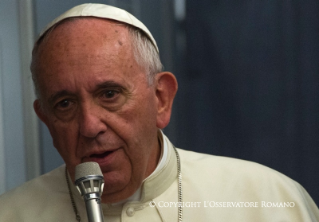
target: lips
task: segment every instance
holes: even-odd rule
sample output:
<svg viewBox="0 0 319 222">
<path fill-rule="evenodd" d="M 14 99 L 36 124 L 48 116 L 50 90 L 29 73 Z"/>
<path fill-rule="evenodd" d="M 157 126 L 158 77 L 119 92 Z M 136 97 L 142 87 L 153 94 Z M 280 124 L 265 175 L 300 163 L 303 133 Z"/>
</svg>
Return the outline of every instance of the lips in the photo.
<svg viewBox="0 0 319 222">
<path fill-rule="evenodd" d="M 101 153 L 94 153 L 88 156 L 83 159 L 83 162 L 87 162 L 91 161 L 96 162 L 100 164 L 100 166 L 103 165 L 105 166 L 110 165 L 116 161 L 116 154 L 118 150 L 117 148 L 116 150 L 108 151 Z"/>
<path fill-rule="evenodd" d="M 104 158 L 113 152 L 114 151 L 109 151 L 99 154 L 93 154 L 88 157 L 92 158 Z"/>
</svg>

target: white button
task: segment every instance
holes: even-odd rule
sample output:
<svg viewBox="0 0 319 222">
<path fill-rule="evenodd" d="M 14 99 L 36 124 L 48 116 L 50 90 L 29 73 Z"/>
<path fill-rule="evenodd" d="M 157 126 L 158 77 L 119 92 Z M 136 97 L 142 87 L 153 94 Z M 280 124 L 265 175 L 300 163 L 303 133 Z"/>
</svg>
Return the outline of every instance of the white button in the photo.
<svg viewBox="0 0 319 222">
<path fill-rule="evenodd" d="M 126 212 L 129 217 L 132 217 L 135 213 L 135 211 L 133 207 L 129 207 Z"/>
</svg>

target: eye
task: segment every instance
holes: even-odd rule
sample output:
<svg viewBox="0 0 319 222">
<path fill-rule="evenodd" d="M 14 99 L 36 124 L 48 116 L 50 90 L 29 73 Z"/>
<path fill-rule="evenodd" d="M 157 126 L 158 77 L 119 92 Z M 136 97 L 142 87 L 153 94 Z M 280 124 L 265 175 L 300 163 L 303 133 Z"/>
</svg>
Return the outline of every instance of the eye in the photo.
<svg viewBox="0 0 319 222">
<path fill-rule="evenodd" d="M 62 108 L 66 108 L 70 105 L 70 101 L 68 100 L 63 100 L 57 104 L 58 106 Z"/>
<path fill-rule="evenodd" d="M 118 90 L 106 90 L 102 92 L 102 99 L 106 100 L 106 101 L 110 102 L 116 99 L 120 93 Z"/>
<path fill-rule="evenodd" d="M 104 92 L 104 97 L 107 98 L 112 98 L 118 94 L 118 92 L 114 90 L 108 90 Z"/>
<path fill-rule="evenodd" d="M 125 102 L 127 98 L 127 94 L 119 87 L 114 87 L 112 88 L 104 89 L 99 92 L 99 102 L 101 106 L 111 111 L 115 111 L 119 109 Z"/>
<path fill-rule="evenodd" d="M 65 122 L 72 120 L 72 119 L 76 113 L 77 105 L 77 101 L 74 99 L 70 98 L 66 98 L 58 101 L 55 103 L 53 111 L 54 113 L 57 118 Z"/>
<path fill-rule="evenodd" d="M 72 100 L 66 99 L 64 99 L 60 101 L 54 106 L 55 110 L 60 111 L 66 111 L 70 109 L 74 103 Z"/>
</svg>

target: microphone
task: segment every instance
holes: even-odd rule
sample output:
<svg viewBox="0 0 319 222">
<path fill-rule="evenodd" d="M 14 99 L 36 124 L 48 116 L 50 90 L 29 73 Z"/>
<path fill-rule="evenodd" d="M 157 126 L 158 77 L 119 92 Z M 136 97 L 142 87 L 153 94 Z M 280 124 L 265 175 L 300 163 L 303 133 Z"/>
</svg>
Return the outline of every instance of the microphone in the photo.
<svg viewBox="0 0 319 222">
<path fill-rule="evenodd" d="M 103 214 L 101 208 L 101 196 L 103 191 L 104 185 L 104 180 L 103 175 L 99 166 L 97 162 L 86 162 L 76 166 L 75 171 L 75 183 L 76 187 L 85 201 L 88 219 L 89 222 L 104 222 Z"/>
</svg>

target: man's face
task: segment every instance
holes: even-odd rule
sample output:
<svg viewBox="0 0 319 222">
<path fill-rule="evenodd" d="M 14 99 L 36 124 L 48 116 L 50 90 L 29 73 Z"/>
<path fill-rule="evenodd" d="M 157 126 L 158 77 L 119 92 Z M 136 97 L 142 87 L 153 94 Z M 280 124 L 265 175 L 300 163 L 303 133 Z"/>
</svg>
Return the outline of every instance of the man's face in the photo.
<svg viewBox="0 0 319 222">
<path fill-rule="evenodd" d="M 36 70 L 43 106 L 43 111 L 37 112 L 41 119 L 45 122 L 49 129 L 55 146 L 64 160 L 73 180 L 75 166 L 83 162 L 92 161 L 98 162 L 104 175 L 105 183 L 104 193 L 102 197 L 103 202 L 115 202 L 128 197 L 139 187 L 143 180 L 155 169 L 160 153 L 157 137 L 157 114 L 158 102 L 154 86 L 149 86 L 144 69 L 137 64 L 134 58 L 129 32 L 124 26 L 105 20 L 91 18 L 66 22 L 55 28 L 45 41 L 41 43 L 38 53 Z"/>
</svg>

